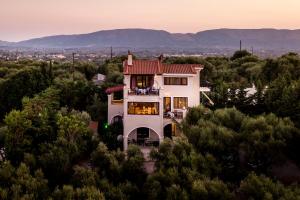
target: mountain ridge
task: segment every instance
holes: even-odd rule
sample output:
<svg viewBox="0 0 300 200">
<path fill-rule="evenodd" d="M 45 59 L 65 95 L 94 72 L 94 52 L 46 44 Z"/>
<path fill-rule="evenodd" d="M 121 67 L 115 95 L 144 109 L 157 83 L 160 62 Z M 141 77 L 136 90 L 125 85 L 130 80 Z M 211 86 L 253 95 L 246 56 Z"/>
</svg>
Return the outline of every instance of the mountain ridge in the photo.
<svg viewBox="0 0 300 200">
<path fill-rule="evenodd" d="M 300 50 L 300 29 L 291 30 L 289 29 L 274 29 L 270 28 L 252 29 L 234 29 L 224 28 L 201 31 L 194 33 L 171 33 L 164 30 L 146 29 L 132 28 L 130 29 L 123 29 L 103 30 L 89 33 L 65 35 L 54 35 L 31 39 L 13 43 L 2 41 L 0 41 L 1 46 L 2 44 L 18 47 L 49 48 L 99 48 L 111 46 L 118 47 L 143 48 L 180 48 L 184 49 L 195 48 L 235 48 L 239 45 L 239 41 L 243 40 L 243 46 L 250 47 L 254 47 L 257 49 L 281 49 Z"/>
</svg>

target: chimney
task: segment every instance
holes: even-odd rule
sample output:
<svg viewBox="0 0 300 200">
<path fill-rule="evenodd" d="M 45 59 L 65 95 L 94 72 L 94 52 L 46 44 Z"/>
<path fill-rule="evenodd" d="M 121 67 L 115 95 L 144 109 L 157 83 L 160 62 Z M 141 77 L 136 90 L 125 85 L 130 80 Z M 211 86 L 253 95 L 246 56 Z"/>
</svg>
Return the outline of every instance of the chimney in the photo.
<svg viewBox="0 0 300 200">
<path fill-rule="evenodd" d="M 133 57 L 130 51 L 128 51 L 128 58 L 127 62 L 128 66 L 132 66 L 133 64 Z"/>
</svg>

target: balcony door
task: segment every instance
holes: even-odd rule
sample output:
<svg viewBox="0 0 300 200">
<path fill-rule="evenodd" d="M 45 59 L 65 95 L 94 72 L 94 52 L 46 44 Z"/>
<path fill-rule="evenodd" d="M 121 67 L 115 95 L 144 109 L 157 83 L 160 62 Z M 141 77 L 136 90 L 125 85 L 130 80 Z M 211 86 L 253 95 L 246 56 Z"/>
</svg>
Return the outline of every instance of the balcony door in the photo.
<svg viewBox="0 0 300 200">
<path fill-rule="evenodd" d="M 131 89 L 139 88 L 140 89 L 144 89 L 152 87 L 154 83 L 154 75 L 132 75 L 131 78 Z"/>
<path fill-rule="evenodd" d="M 171 97 L 164 97 L 163 101 L 164 105 L 163 103 L 164 107 L 162 108 L 164 109 L 164 113 L 167 113 L 171 111 Z"/>
</svg>

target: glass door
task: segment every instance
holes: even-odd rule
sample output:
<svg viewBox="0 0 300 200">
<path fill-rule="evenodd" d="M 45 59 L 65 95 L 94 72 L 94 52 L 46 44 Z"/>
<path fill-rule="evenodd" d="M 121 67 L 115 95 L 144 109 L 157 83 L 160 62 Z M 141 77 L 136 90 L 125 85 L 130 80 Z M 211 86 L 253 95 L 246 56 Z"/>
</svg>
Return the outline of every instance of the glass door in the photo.
<svg viewBox="0 0 300 200">
<path fill-rule="evenodd" d="M 171 97 L 164 97 L 163 102 L 164 100 L 163 104 L 164 102 L 164 108 L 163 106 L 164 112 L 165 113 L 167 113 L 171 111 Z"/>
</svg>

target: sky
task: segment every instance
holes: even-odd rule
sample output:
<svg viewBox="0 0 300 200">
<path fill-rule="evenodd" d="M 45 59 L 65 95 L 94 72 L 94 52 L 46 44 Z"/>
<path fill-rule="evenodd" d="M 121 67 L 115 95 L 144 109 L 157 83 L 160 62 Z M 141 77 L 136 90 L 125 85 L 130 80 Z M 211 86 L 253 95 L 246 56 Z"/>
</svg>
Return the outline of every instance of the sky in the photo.
<svg viewBox="0 0 300 200">
<path fill-rule="evenodd" d="M 11 41 L 18 41 L 38 37 L 51 35 L 87 33 L 102 30 L 128 28 L 145 28 L 161 30 L 165 30 L 174 33 L 179 33 L 198 32 L 204 30 L 223 28 L 267 28 L 290 29 L 300 29 L 300 0 L 0 0 L 0 40 Z"/>
</svg>

